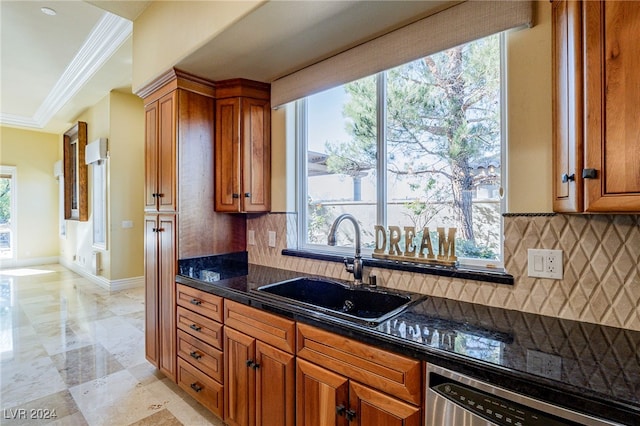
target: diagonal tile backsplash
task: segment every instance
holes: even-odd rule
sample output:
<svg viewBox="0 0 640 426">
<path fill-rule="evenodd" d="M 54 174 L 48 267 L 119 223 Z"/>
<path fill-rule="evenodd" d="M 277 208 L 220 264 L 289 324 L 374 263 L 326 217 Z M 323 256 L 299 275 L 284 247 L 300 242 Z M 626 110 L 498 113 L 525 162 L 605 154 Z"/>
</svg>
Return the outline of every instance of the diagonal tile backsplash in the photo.
<svg viewBox="0 0 640 426">
<path fill-rule="evenodd" d="M 505 238 L 505 269 L 515 277 L 515 286 L 510 286 L 376 268 L 364 268 L 377 275 L 380 285 L 451 299 L 545 315 L 636 330 L 640 330 L 640 215 L 508 215 L 504 218 Z M 296 215 L 287 213 L 248 216 L 246 228 L 256 230 L 256 245 L 247 245 L 250 263 L 343 279 L 350 279 L 342 264 L 280 255 L 284 248 L 295 247 Z M 527 248 L 556 249 L 563 250 L 564 276 L 562 280 L 527 278 Z M 276 248 L 268 246 L 268 230 L 276 231 Z"/>
</svg>

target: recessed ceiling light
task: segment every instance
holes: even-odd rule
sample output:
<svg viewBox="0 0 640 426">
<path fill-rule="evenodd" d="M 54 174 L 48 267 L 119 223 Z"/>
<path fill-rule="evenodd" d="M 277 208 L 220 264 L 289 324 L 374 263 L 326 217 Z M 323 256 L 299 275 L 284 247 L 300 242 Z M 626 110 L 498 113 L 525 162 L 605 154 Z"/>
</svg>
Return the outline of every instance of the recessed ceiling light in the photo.
<svg viewBox="0 0 640 426">
<path fill-rule="evenodd" d="M 43 13 L 50 16 L 54 16 L 58 13 L 53 9 L 48 7 L 42 7 L 41 9 L 42 13 Z"/>
</svg>

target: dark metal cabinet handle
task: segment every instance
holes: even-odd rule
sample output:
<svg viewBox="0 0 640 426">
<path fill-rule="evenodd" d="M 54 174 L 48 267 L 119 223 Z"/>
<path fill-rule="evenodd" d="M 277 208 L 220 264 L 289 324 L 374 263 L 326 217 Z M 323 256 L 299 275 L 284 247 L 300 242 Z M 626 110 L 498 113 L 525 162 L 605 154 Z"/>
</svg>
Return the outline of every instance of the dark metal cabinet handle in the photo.
<svg viewBox="0 0 640 426">
<path fill-rule="evenodd" d="M 162 193 L 157 193 L 156 196 L 159 197 L 164 197 L 164 194 Z"/>
<path fill-rule="evenodd" d="M 251 360 L 247 360 L 246 363 L 247 367 L 253 367 L 254 363 L 255 362 Z"/>
<path fill-rule="evenodd" d="M 193 352 L 190 352 L 190 356 L 197 360 L 201 359 L 202 357 L 203 356 L 199 353 L 195 351 L 191 351 Z"/>
<path fill-rule="evenodd" d="M 582 170 L 582 177 L 586 179 L 593 179 L 597 178 L 597 170 L 592 168 L 587 168 Z"/>
<path fill-rule="evenodd" d="M 191 324 L 190 327 L 192 329 L 195 331 L 201 331 L 201 327 L 195 324 Z"/>
<path fill-rule="evenodd" d="M 562 175 L 562 183 L 567 183 L 570 181 L 575 181 L 575 174 L 573 174 L 569 175 L 566 173 Z"/>
<path fill-rule="evenodd" d="M 241 196 L 238 195 L 240 194 L 234 193 L 232 194 L 232 198 L 237 199 Z"/>
<path fill-rule="evenodd" d="M 340 416 L 344 416 L 345 414 L 346 409 L 344 405 L 339 405 L 335 407 L 336 413 L 336 414 Z"/>
<path fill-rule="evenodd" d="M 192 304 L 198 306 L 202 304 L 202 301 L 199 300 L 194 298 L 195 299 L 191 299 L 190 302 Z"/>
<path fill-rule="evenodd" d="M 244 194 L 245 198 L 249 198 L 251 197 L 251 193 L 247 192 Z"/>
<path fill-rule="evenodd" d="M 200 392 L 203 388 L 196 383 L 192 383 L 190 386 L 195 392 Z"/>
<path fill-rule="evenodd" d="M 152 193 L 152 197 L 155 198 L 159 195 L 156 193 Z"/>
<path fill-rule="evenodd" d="M 348 421 L 351 422 L 356 418 L 356 413 L 354 410 L 350 410 L 350 409 L 345 411 L 345 415 Z"/>
</svg>

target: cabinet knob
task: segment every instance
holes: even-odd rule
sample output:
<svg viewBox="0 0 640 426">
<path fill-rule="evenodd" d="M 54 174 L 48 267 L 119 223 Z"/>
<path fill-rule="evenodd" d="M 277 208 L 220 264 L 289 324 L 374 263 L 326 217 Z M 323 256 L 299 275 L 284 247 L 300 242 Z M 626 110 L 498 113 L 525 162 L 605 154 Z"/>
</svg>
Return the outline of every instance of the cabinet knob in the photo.
<svg viewBox="0 0 640 426">
<path fill-rule="evenodd" d="M 195 324 L 191 324 L 190 327 L 193 330 L 198 332 L 201 331 L 201 327 Z"/>
<path fill-rule="evenodd" d="M 198 306 L 202 304 L 202 301 L 194 298 L 190 300 L 190 303 L 194 305 Z"/>
<path fill-rule="evenodd" d="M 232 194 L 232 198 L 237 199 L 241 196 L 238 195 L 240 194 L 234 193 Z"/>
<path fill-rule="evenodd" d="M 593 179 L 597 178 L 597 170 L 592 168 L 584 168 L 582 172 L 582 177 L 586 179 Z"/>
<path fill-rule="evenodd" d="M 196 383 L 193 383 L 189 386 L 196 392 L 200 392 L 202 389 L 203 388 Z"/>
<path fill-rule="evenodd" d="M 155 198 L 159 195 L 156 193 L 152 193 L 152 197 Z"/>
<path fill-rule="evenodd" d="M 562 183 L 567 183 L 571 181 L 575 181 L 575 174 L 567 175 L 569 174 L 565 173 L 562 176 Z"/>
<path fill-rule="evenodd" d="M 335 407 L 336 413 L 336 414 L 340 416 L 344 416 L 346 409 L 344 405 L 339 405 Z"/>
<path fill-rule="evenodd" d="M 164 194 L 162 193 L 157 193 L 156 196 L 160 198 L 160 197 L 164 197 Z"/>
<path fill-rule="evenodd" d="M 190 356 L 195 359 L 198 360 L 203 357 L 202 356 L 202 355 L 196 351 L 192 351 L 191 353 L 190 351 Z"/>
<path fill-rule="evenodd" d="M 247 192 L 244 194 L 245 198 L 249 198 L 251 197 L 251 193 Z"/>
</svg>

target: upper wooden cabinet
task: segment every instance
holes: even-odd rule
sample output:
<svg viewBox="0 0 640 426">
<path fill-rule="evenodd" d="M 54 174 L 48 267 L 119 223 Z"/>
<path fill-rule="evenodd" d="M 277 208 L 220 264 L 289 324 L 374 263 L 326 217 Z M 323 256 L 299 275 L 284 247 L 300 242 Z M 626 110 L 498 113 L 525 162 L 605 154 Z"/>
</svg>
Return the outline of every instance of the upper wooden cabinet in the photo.
<svg viewBox="0 0 640 426">
<path fill-rule="evenodd" d="M 145 210 L 149 211 L 153 210 L 165 212 L 171 212 L 176 210 L 176 118 L 175 113 L 177 93 L 173 91 L 150 103 L 145 106 Z"/>
<path fill-rule="evenodd" d="M 553 1 L 553 59 L 554 177 L 554 210 L 560 212 L 640 212 L 640 109 L 640 72 L 640 44 L 636 41 L 640 30 L 640 2 L 574 1 Z"/>
<path fill-rule="evenodd" d="M 215 210 L 222 212 L 268 212 L 271 207 L 271 198 L 270 101 L 270 88 L 268 84 L 241 79 L 216 82 L 216 121 L 215 154 Z"/>
</svg>

